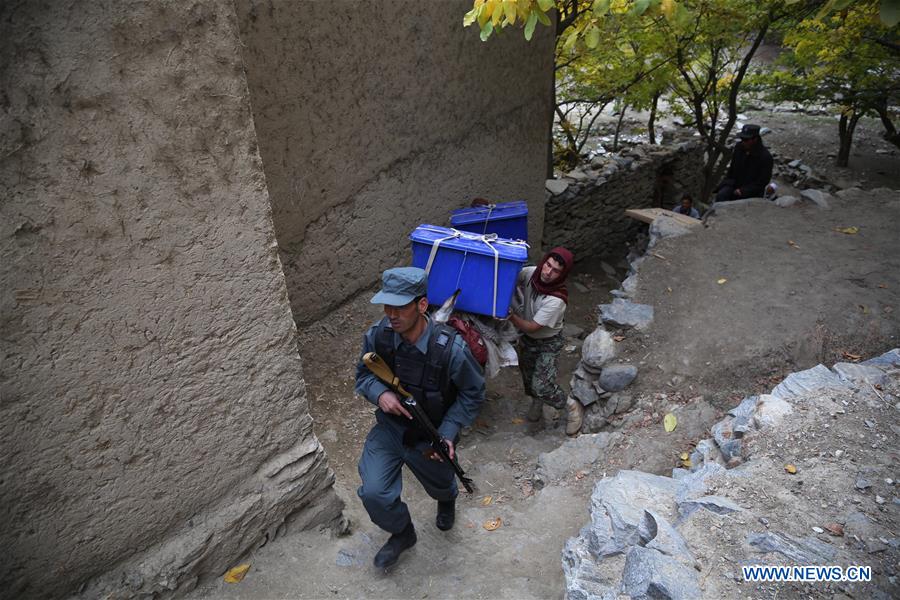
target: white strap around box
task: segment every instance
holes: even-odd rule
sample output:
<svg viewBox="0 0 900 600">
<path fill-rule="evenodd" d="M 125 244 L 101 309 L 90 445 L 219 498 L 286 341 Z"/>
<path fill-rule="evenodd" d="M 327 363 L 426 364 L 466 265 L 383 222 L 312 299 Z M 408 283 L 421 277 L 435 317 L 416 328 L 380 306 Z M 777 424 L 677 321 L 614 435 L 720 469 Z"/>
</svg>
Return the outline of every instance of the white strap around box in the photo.
<svg viewBox="0 0 900 600">
<path fill-rule="evenodd" d="M 493 287 L 492 317 L 496 317 L 497 299 L 497 283 L 499 264 L 499 252 L 495 245 L 529 248 L 528 243 L 520 240 L 511 240 L 500 238 L 495 234 L 475 234 L 450 228 L 450 234 L 432 241 L 432 248 L 425 269 L 426 273 L 429 274 L 439 248 L 443 242 L 453 239 L 462 239 L 484 243 L 490 248 L 494 256 Z M 443 228 L 439 229 L 422 226 L 420 229 L 437 233 L 444 233 L 449 230 Z"/>
</svg>

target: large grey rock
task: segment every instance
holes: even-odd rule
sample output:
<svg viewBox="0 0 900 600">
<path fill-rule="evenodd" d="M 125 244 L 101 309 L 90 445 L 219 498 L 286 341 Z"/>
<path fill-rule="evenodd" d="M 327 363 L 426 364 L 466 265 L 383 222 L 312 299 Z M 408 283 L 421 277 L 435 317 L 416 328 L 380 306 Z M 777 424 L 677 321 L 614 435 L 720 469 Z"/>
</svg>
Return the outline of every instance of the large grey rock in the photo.
<svg viewBox="0 0 900 600">
<path fill-rule="evenodd" d="M 547 179 L 545 183 L 545 187 L 551 194 L 556 195 L 562 194 L 564 192 L 568 189 L 571 180 L 561 179 Z"/>
<path fill-rule="evenodd" d="M 776 206 L 783 208 L 791 207 L 801 200 L 795 196 L 782 196 L 777 198 L 774 202 Z"/>
<path fill-rule="evenodd" d="M 697 510 L 702 508 L 714 513 L 722 515 L 743 510 L 744 509 L 731 500 L 721 496 L 710 495 L 693 499 L 685 500 L 678 503 L 679 510 L 683 517 L 687 517 Z"/>
<path fill-rule="evenodd" d="M 693 558 L 683 537 L 664 517 L 652 510 L 646 509 L 641 522 L 637 528 L 641 546 L 659 551 L 680 561 L 689 564 L 693 563 Z"/>
<path fill-rule="evenodd" d="M 640 330 L 646 329 L 652 321 L 654 312 L 652 306 L 648 305 L 633 303 L 626 300 L 617 298 L 610 304 L 603 304 L 599 305 L 600 317 L 604 323 L 608 323 L 616 327 L 627 328 L 634 328 Z"/>
<path fill-rule="evenodd" d="M 778 532 L 767 532 L 763 533 L 750 533 L 747 542 L 759 553 L 778 553 L 801 564 L 824 564 L 836 554 L 833 547 L 812 537 L 801 538 Z"/>
<path fill-rule="evenodd" d="M 573 376 L 570 381 L 571 395 L 577 399 L 585 406 L 589 406 L 598 400 L 599 395 L 594 386 L 593 381 L 588 380 Z"/>
<path fill-rule="evenodd" d="M 561 560 L 566 582 L 565 599 L 570 600 L 617 600 L 621 586 L 622 565 L 615 566 L 607 563 L 613 562 L 616 557 L 601 563 L 593 556 L 588 547 L 585 527 L 580 536 L 571 538 L 566 543 L 563 549 Z"/>
<path fill-rule="evenodd" d="M 759 401 L 756 407 L 753 417 L 757 428 L 761 429 L 775 426 L 779 424 L 785 417 L 793 412 L 793 408 L 791 404 L 785 400 L 771 395 L 764 394 L 759 396 Z"/>
<path fill-rule="evenodd" d="M 900 367 L 900 348 L 895 348 L 878 357 L 859 363 L 862 365 L 875 366 L 881 368 L 887 368 Z"/>
<path fill-rule="evenodd" d="M 839 388 L 846 387 L 845 383 L 834 373 L 820 364 L 812 368 L 791 374 L 780 383 L 772 390 L 771 395 L 783 399 L 788 400 L 796 396 L 824 388 Z"/>
<path fill-rule="evenodd" d="M 726 469 L 721 465 L 715 462 L 705 463 L 701 468 L 679 479 L 676 497 L 677 502 L 682 502 L 705 496 L 709 486 L 709 479 L 723 475 L 727 473 Z"/>
<path fill-rule="evenodd" d="M 649 229 L 650 238 L 648 244 L 648 249 L 652 249 L 660 240 L 668 238 L 678 237 L 692 232 L 693 228 L 667 215 L 660 215 L 651 222 Z"/>
<path fill-rule="evenodd" d="M 625 551 L 625 549 L 640 542 L 639 529 L 645 509 L 653 510 L 664 517 L 670 519 L 676 516 L 675 498 L 679 487 L 679 482 L 669 478 L 636 471 L 620 471 L 615 477 L 602 479 L 595 487 L 591 497 L 591 524 L 588 533 L 588 545 L 594 556 L 600 557 Z"/>
<path fill-rule="evenodd" d="M 633 382 L 637 375 L 638 369 L 634 365 L 626 364 L 607 364 L 603 369 L 597 384 L 603 389 L 609 392 L 618 392 L 624 389 Z"/>
<path fill-rule="evenodd" d="M 888 378 L 885 372 L 880 368 L 874 365 L 847 363 L 837 363 L 831 368 L 843 382 L 857 385 L 874 384 L 884 384 Z"/>
<path fill-rule="evenodd" d="M 729 410 L 727 414 L 735 417 L 736 418 L 748 418 L 752 416 L 759 401 L 759 396 L 750 396 L 742 400 L 742 401 L 739 405 Z"/>
<path fill-rule="evenodd" d="M 582 348 L 582 361 L 588 368 L 599 369 L 615 355 L 615 343 L 610 334 L 603 327 L 598 327 L 585 339 Z"/>
<path fill-rule="evenodd" d="M 579 169 L 576 169 L 566 173 L 566 177 L 567 177 L 577 182 L 584 181 L 589 179 L 588 175 Z"/>
<path fill-rule="evenodd" d="M 697 572 L 673 558 L 653 549 L 633 547 L 627 552 L 621 590 L 633 600 L 678 600 L 683 599 L 692 600 L 701 597 Z"/>
<path fill-rule="evenodd" d="M 637 273 L 633 273 L 626 278 L 622 283 L 620 289 L 625 295 L 629 297 L 633 297 L 637 290 L 638 277 Z"/>
<path fill-rule="evenodd" d="M 822 209 L 829 209 L 828 195 L 820 190 L 811 189 L 808 189 L 801 191 L 801 198 L 815 204 Z"/>
<path fill-rule="evenodd" d="M 623 436 L 617 432 L 611 433 L 603 432 L 598 434 L 584 435 L 568 440 L 551 452 L 543 453 L 538 456 L 537 467 L 533 477 L 534 486 L 541 489 L 548 483 L 573 474 L 576 470 L 588 466 L 597 460 L 608 446 L 615 443 Z"/>
<path fill-rule="evenodd" d="M 736 458 L 741 458 L 742 443 L 740 437 L 741 433 L 737 433 L 733 430 L 733 426 L 735 419 L 732 417 L 726 417 L 718 422 L 712 427 L 711 432 L 715 441 L 719 448 L 726 462 Z"/>
</svg>

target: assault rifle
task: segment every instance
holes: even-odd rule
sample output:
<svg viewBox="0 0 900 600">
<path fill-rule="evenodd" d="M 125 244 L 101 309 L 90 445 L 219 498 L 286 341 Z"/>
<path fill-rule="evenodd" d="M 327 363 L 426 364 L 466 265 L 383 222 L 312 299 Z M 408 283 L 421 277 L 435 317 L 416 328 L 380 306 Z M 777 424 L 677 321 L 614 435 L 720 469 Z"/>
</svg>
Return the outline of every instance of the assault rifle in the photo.
<svg viewBox="0 0 900 600">
<path fill-rule="evenodd" d="M 434 426 L 425 412 L 412 395 L 403 388 L 398 378 L 394 376 L 392 370 L 376 352 L 370 352 L 363 355 L 363 361 L 366 367 L 377 377 L 391 388 L 395 393 L 399 394 L 403 403 L 415 420 L 427 434 L 431 441 L 431 445 L 444 461 L 451 465 L 460 481 L 468 493 L 474 493 L 473 481 L 467 477 L 455 458 L 450 458 L 448 446 Z"/>
</svg>

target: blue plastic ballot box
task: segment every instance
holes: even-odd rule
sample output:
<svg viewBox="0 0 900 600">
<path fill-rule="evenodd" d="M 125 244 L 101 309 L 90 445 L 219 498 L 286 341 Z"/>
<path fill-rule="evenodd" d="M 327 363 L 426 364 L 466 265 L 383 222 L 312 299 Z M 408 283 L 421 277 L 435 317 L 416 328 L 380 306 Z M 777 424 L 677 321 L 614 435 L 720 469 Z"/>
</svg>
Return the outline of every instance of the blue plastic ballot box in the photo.
<svg viewBox="0 0 900 600">
<path fill-rule="evenodd" d="M 502 203 L 452 210 L 450 222 L 452 227 L 459 230 L 482 234 L 488 234 L 493 233 L 502 238 L 527 241 L 528 231 L 528 209 L 526 201 L 517 201 L 513 202 Z"/>
<path fill-rule="evenodd" d="M 440 305 L 457 290 L 461 290 L 455 305 L 458 310 L 502 318 L 507 316 L 510 301 L 515 288 L 517 276 L 528 258 L 528 245 L 524 241 L 499 238 L 495 235 L 483 235 L 427 224 L 416 228 L 409 236 L 412 242 L 413 266 L 425 269 L 428 273 L 428 301 L 434 305 Z"/>
</svg>

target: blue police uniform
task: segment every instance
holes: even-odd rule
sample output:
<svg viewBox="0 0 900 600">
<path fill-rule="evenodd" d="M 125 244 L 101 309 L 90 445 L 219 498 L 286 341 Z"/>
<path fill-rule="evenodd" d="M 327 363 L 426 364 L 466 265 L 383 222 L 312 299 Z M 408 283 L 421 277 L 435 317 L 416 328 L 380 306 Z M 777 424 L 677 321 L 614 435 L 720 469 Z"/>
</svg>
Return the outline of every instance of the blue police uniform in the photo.
<svg viewBox="0 0 900 600">
<path fill-rule="evenodd" d="M 428 442 L 420 440 L 409 446 L 403 441 L 413 423 L 403 417 L 385 414 L 379 407 L 376 411 L 376 423 L 367 436 L 358 467 L 362 484 L 357 491 L 372 521 L 384 530 L 395 534 L 401 532 L 411 521 L 407 506 L 400 498 L 402 484 L 401 467 L 405 464 L 421 483 L 429 495 L 441 503 L 454 499 L 458 493 L 454 470 L 449 464 L 427 458 L 423 452 L 429 447 Z M 485 382 L 481 367 L 473 357 L 460 336 L 455 336 L 449 352 L 448 376 L 456 393 L 456 399 L 447 409 L 440 423 L 433 423 L 443 438 L 456 441 L 461 428 L 473 424 L 484 400 Z M 389 388 L 365 367 L 360 358 L 356 373 L 356 392 L 377 406 L 379 396 Z M 413 346 L 395 332 L 391 332 L 394 351 L 401 353 L 420 353 L 425 357 L 435 328 L 429 318 L 426 329 Z M 376 324 L 365 333 L 362 354 L 376 350 L 376 338 L 383 324 Z M 406 388 L 402 374 L 396 373 Z"/>
</svg>

